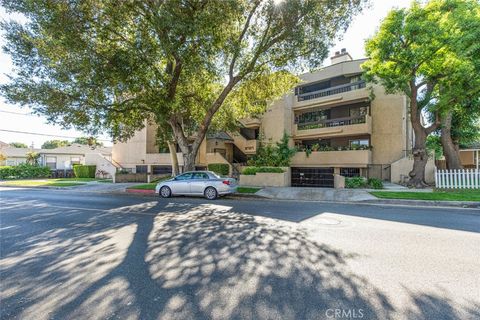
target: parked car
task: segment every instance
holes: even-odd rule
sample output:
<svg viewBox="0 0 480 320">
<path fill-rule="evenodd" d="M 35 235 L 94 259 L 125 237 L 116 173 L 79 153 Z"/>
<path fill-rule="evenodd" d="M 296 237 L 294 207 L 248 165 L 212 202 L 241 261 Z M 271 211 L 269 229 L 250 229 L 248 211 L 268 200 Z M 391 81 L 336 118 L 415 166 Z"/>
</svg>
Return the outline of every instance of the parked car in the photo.
<svg viewBox="0 0 480 320">
<path fill-rule="evenodd" d="M 171 179 L 159 182 L 156 187 L 156 191 L 161 197 L 166 198 L 177 195 L 203 195 L 206 199 L 213 200 L 220 196 L 235 193 L 237 189 L 237 183 L 235 179 L 231 178 L 223 178 L 211 171 L 194 171 L 190 172 L 186 172 Z"/>
</svg>

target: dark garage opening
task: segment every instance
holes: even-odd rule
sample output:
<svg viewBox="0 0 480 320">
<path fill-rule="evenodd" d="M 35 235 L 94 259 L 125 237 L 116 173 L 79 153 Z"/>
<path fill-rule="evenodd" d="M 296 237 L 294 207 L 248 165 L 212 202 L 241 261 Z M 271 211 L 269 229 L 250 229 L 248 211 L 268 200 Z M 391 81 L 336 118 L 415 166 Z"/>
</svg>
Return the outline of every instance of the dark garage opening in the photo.
<svg viewBox="0 0 480 320">
<path fill-rule="evenodd" d="M 323 187 L 334 188 L 334 167 L 326 167 L 308 168 L 291 168 L 291 181 L 292 187 Z"/>
</svg>

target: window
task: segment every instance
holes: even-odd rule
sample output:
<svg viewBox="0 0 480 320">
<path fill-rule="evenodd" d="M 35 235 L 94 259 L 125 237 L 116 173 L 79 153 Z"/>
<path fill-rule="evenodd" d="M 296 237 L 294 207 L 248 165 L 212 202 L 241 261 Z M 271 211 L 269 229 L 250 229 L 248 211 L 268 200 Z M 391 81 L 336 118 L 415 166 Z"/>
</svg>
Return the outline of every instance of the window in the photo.
<svg viewBox="0 0 480 320">
<path fill-rule="evenodd" d="M 76 164 L 81 164 L 81 160 L 80 157 L 71 157 L 71 164 L 72 166 Z"/>
<path fill-rule="evenodd" d="M 175 178 L 175 180 L 188 180 L 192 178 L 193 173 L 189 172 L 190 173 L 187 173 L 180 175 Z"/>
<path fill-rule="evenodd" d="M 7 166 L 15 166 L 17 164 L 15 160 L 7 160 L 6 163 Z"/>
<path fill-rule="evenodd" d="M 209 176 L 205 173 L 201 172 L 197 172 L 193 174 L 193 179 L 199 180 L 208 179 L 209 179 Z"/>
<path fill-rule="evenodd" d="M 137 165 L 136 168 L 136 173 L 147 173 L 147 165 Z"/>
<path fill-rule="evenodd" d="M 346 177 L 359 177 L 360 175 L 360 168 L 340 168 L 340 175 Z"/>
<path fill-rule="evenodd" d="M 350 144 L 350 147 L 356 146 L 360 146 L 367 147 L 369 146 L 369 139 L 358 139 L 354 140 L 350 140 L 349 142 Z"/>
<path fill-rule="evenodd" d="M 57 162 L 56 157 L 51 157 L 47 156 L 46 159 L 46 166 L 50 168 L 51 169 L 56 169 L 57 167 Z"/>
<path fill-rule="evenodd" d="M 317 122 L 324 120 L 326 120 L 330 118 L 330 109 L 319 109 L 311 111 L 296 115 L 295 119 L 295 123 L 298 124 Z"/>
</svg>

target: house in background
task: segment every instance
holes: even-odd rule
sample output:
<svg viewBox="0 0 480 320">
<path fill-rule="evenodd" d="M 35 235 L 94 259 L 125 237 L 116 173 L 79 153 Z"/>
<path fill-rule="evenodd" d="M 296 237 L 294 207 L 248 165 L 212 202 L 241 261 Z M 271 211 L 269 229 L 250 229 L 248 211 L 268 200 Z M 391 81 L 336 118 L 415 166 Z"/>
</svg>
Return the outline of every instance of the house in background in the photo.
<svg viewBox="0 0 480 320">
<path fill-rule="evenodd" d="M 256 154 L 260 142 L 258 137 L 263 137 L 265 142 L 278 142 L 286 132 L 290 137 L 290 146 L 296 146 L 298 151 L 291 160 L 291 186 L 333 187 L 334 174 L 340 174 L 344 176 L 364 176 L 399 182 L 406 178 L 413 165 L 413 160 L 409 155 L 414 137 L 408 115 L 408 101 L 406 95 L 396 94 L 386 94 L 381 85 L 367 85 L 363 79 L 361 65 L 366 59 L 353 60 L 346 50 L 342 49 L 331 58 L 331 65 L 315 72 L 304 74 L 300 76 L 303 81 L 294 91 L 273 102 L 262 116 L 258 118 L 240 120 L 240 126 L 236 132 L 222 133 L 208 136 L 202 143 L 196 161 L 198 167 L 203 168 L 212 163 L 229 163 L 231 173 L 246 163 L 249 158 Z M 171 171 L 170 155 L 156 146 L 156 126 L 147 124 L 145 128 L 137 132 L 134 137 L 126 142 L 113 144 L 112 158 L 123 167 L 133 172 L 167 173 Z M 434 182 L 434 163 L 433 158 L 427 165 L 427 182 Z M 178 153 L 179 166 L 183 165 L 182 154 Z"/>
<path fill-rule="evenodd" d="M 467 148 L 460 149 L 460 158 L 462 165 L 465 169 L 480 169 L 480 142 L 471 145 Z"/>
<path fill-rule="evenodd" d="M 0 147 L 0 151 L 6 158 L 3 165 L 15 166 L 26 162 L 28 152 L 35 152 L 40 155 L 39 162 L 40 165 L 47 166 L 53 171 L 64 171 L 73 169 L 73 165 L 77 164 L 96 165 L 98 170 L 105 171 L 110 178 L 115 174 L 117 167 L 112 161 L 111 155 L 112 147 L 97 147 L 93 148 L 89 146 L 74 143 L 70 145 L 52 149 L 19 148 L 15 148 L 8 145 Z"/>
</svg>

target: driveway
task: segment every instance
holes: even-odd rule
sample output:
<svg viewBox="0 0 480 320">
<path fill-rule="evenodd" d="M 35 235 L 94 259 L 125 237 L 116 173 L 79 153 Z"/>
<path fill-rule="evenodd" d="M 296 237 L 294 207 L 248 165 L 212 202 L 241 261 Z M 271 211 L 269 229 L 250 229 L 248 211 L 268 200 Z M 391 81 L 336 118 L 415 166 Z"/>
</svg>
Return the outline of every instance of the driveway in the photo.
<svg viewBox="0 0 480 320">
<path fill-rule="evenodd" d="M 50 190 L 1 190 L 1 223 L 1 319 L 350 319 L 480 319 L 480 218 L 478 210 L 401 207 L 259 200 L 221 200 L 210 202 L 203 199 L 180 198 L 164 199 Z"/>
</svg>

